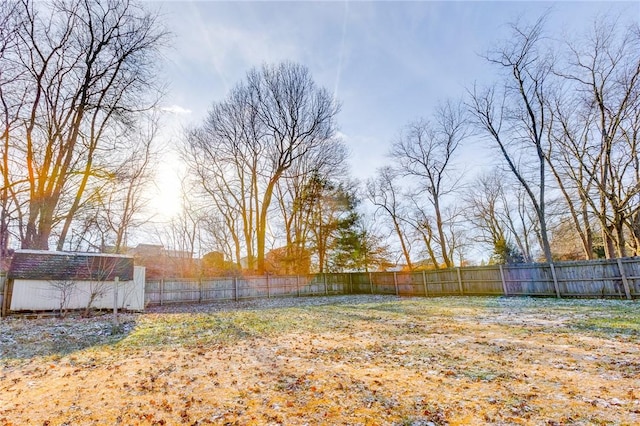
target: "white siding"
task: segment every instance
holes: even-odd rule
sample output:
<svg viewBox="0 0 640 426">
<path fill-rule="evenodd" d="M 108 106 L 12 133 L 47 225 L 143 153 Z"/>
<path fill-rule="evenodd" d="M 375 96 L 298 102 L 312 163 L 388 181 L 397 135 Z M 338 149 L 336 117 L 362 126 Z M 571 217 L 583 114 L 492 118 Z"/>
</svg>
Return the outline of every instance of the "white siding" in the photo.
<svg viewBox="0 0 640 426">
<path fill-rule="evenodd" d="M 146 273 L 145 267 L 139 266 L 134 266 L 134 273 L 133 280 L 130 285 L 126 290 L 131 289 L 130 294 L 125 293 L 124 298 L 118 298 L 125 304 L 120 306 L 129 310 L 138 311 L 143 311 L 145 307 L 145 285 Z"/>
<path fill-rule="evenodd" d="M 62 292 L 50 281 L 24 280 L 16 279 L 13 284 L 13 292 L 10 310 L 15 311 L 46 311 L 59 309 Z M 113 293 L 115 282 L 111 281 L 100 282 L 90 281 L 76 281 L 72 287 L 67 309 L 85 309 L 93 292 L 101 294 L 92 303 L 92 308 L 103 309 L 113 309 L 114 297 Z M 120 282 L 118 286 L 118 306 L 127 310 L 140 311 L 144 310 L 145 267 L 134 267 L 134 281 Z"/>
</svg>

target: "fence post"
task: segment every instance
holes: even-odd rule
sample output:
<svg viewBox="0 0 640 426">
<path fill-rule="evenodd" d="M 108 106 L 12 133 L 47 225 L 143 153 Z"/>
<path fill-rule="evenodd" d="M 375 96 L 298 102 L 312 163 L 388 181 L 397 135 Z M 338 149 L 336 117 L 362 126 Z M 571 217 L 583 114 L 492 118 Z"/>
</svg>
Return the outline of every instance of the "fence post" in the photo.
<svg viewBox="0 0 640 426">
<path fill-rule="evenodd" d="M 508 294 L 508 290 L 507 288 L 504 274 L 503 265 L 500 264 L 499 267 L 500 274 L 503 290 L 504 295 L 506 296 L 510 295 Z"/>
<path fill-rule="evenodd" d="M 427 297 L 429 296 L 428 291 L 428 289 L 426 277 L 426 272 L 424 269 L 422 272 L 423 280 L 423 282 L 425 297 Z"/>
<path fill-rule="evenodd" d="M 349 273 L 348 291 L 348 294 L 353 294 L 353 284 L 352 280 L 353 276 L 353 273 Z"/>
<path fill-rule="evenodd" d="M 9 279 L 4 276 L 0 275 L 0 279 L 4 279 L 3 288 L 3 297 L 2 302 L 0 308 L 0 317 L 4 317 L 8 315 L 9 305 L 8 296 Z"/>
<path fill-rule="evenodd" d="M 266 280 L 267 294 L 268 298 L 270 298 L 270 289 L 269 280 L 269 276 L 268 274 L 264 275 L 266 276 Z"/>
<path fill-rule="evenodd" d="M 203 297 L 202 299 L 203 293 L 203 286 L 202 279 L 200 276 L 198 280 L 199 298 L 198 303 L 202 303 Z"/>
<path fill-rule="evenodd" d="M 400 295 L 399 294 L 398 284 L 397 277 L 397 273 L 398 272 L 394 271 L 394 283 L 396 296 Z"/>
<path fill-rule="evenodd" d="M 372 295 L 374 293 L 373 289 L 373 285 L 372 274 L 373 273 L 369 272 L 369 277 L 370 291 Z"/>
<path fill-rule="evenodd" d="M 234 276 L 233 281 L 234 279 L 234 297 L 235 301 L 238 301 L 238 280 L 237 276 Z"/>
<path fill-rule="evenodd" d="M 624 288 L 626 299 L 631 300 L 632 298 L 630 290 L 630 288 L 626 275 L 624 271 L 624 267 L 621 258 L 617 258 L 617 261 L 619 269 Z"/>
<path fill-rule="evenodd" d="M 460 295 L 464 295 L 463 286 L 461 276 L 461 272 L 459 266 L 457 269 L 456 267 L 458 281 L 459 285 Z"/>
<path fill-rule="evenodd" d="M 323 273 L 323 281 L 325 289 L 325 295 L 328 295 L 328 287 L 326 273 Z"/>
<path fill-rule="evenodd" d="M 118 325 L 118 291 L 119 277 L 115 275 L 114 282 L 114 295 L 113 316 L 113 325 L 116 326 Z"/>
<path fill-rule="evenodd" d="M 561 298 L 561 295 L 557 278 L 554 264 L 550 262 L 549 264 L 550 266 L 553 282 L 556 295 L 557 298 Z"/>
<path fill-rule="evenodd" d="M 164 283 L 164 279 L 161 279 L 160 282 L 160 306 L 164 305 L 163 304 L 163 299 Z"/>
</svg>

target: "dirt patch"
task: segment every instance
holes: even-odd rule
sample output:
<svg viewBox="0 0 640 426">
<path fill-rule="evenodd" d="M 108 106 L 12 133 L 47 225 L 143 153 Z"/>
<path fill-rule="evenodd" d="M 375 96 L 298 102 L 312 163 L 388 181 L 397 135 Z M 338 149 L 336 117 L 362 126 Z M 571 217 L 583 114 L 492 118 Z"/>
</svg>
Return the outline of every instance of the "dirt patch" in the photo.
<svg viewBox="0 0 640 426">
<path fill-rule="evenodd" d="M 640 308 L 636 303 L 613 301 L 483 298 L 400 299 L 381 296 L 342 296 L 151 308 L 146 314 L 122 316 L 123 328 L 113 334 L 109 317 L 54 319 L 9 318 L 0 322 L 0 425 L 11 424 L 353 424 L 441 425 L 472 424 L 640 424 Z"/>
</svg>

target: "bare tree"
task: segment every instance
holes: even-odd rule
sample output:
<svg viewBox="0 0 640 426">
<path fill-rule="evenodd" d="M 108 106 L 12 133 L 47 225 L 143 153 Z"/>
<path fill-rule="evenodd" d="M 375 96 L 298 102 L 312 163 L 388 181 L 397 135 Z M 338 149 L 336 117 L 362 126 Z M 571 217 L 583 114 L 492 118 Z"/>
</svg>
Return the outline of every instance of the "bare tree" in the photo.
<svg viewBox="0 0 640 426">
<path fill-rule="evenodd" d="M 67 310 L 69 306 L 70 301 L 77 289 L 77 282 L 73 280 L 69 279 L 59 280 L 50 281 L 50 288 L 52 288 L 58 299 L 59 303 L 59 315 L 62 319 L 66 316 Z"/>
<path fill-rule="evenodd" d="M 313 216 L 314 206 L 319 202 L 321 187 L 318 183 L 323 180 L 318 173 L 302 170 L 289 174 L 277 184 L 275 194 L 280 212 L 280 218 L 282 222 L 282 231 L 284 235 L 286 253 L 284 257 L 294 271 L 298 256 L 305 256 L 310 244 L 313 222 Z"/>
<path fill-rule="evenodd" d="M 536 248 L 542 246 L 539 218 L 535 210 L 531 208 L 529 197 L 525 190 L 518 186 L 515 190 L 512 190 L 513 194 L 507 197 L 506 203 L 509 203 L 516 208 L 505 209 L 505 221 L 517 246 L 523 255 L 525 262 L 532 262 L 540 256 L 535 254 L 540 251 Z"/>
<path fill-rule="evenodd" d="M 547 197 L 547 158 L 546 154 L 549 110 L 547 101 L 549 78 L 551 74 L 551 62 L 543 53 L 541 44 L 543 27 L 546 17 L 544 16 L 530 26 L 512 25 L 512 37 L 503 48 L 486 56 L 488 61 L 506 71 L 503 88 L 495 87 L 484 90 L 474 88 L 471 92 L 470 110 L 474 117 L 477 127 L 491 140 L 495 142 L 508 167 L 524 189 L 537 216 L 539 227 L 539 235 L 546 262 L 552 262 L 552 256 L 548 233 L 546 205 Z"/>
<path fill-rule="evenodd" d="M 362 217 L 359 223 L 360 229 L 360 245 L 359 249 L 360 263 L 356 269 L 366 272 L 380 270 L 384 270 L 394 265 L 390 262 L 391 256 L 391 250 L 383 232 L 379 228 L 369 217 Z"/>
<path fill-rule="evenodd" d="M 412 177 L 418 192 L 425 195 L 428 202 L 433 210 L 433 233 L 439 246 L 442 259 L 447 267 L 453 267 L 452 253 L 455 247 L 450 247 L 448 243 L 453 243 L 452 235 L 446 236 L 445 228 L 452 225 L 450 220 L 446 223 L 444 202 L 446 197 L 454 192 L 461 177 L 461 172 L 453 173 L 453 165 L 454 155 L 467 135 L 467 130 L 465 114 L 461 104 L 446 103 L 437 110 L 433 121 L 423 119 L 409 124 L 405 128 L 400 137 L 393 145 L 390 155 L 399 162 L 398 171 L 403 175 Z M 420 223 L 427 224 L 423 218 Z M 428 216 L 422 213 L 424 219 Z M 450 219 L 456 216 L 451 214 Z"/>
<path fill-rule="evenodd" d="M 156 236 L 164 248 L 165 260 L 165 266 L 182 276 L 196 276 L 198 272 L 194 262 L 194 256 L 202 247 L 202 234 L 205 222 L 204 212 L 190 194 L 187 186 L 189 181 L 182 179 L 182 205 L 179 213 L 170 218 L 168 222 L 161 225 L 157 232 Z"/>
<path fill-rule="evenodd" d="M 211 202 L 211 210 L 209 214 L 209 221 L 212 225 L 217 224 L 223 225 L 223 232 L 232 246 L 230 254 L 240 268 L 243 251 L 247 254 L 248 268 L 253 270 L 255 255 L 254 249 L 255 233 L 255 215 L 254 200 L 251 189 L 257 187 L 255 179 L 256 175 L 250 176 L 250 181 L 246 186 L 243 179 L 245 175 L 240 168 L 240 179 L 234 179 L 217 161 L 224 162 L 224 158 L 218 157 L 218 160 L 213 160 L 207 165 L 197 167 L 196 172 L 199 178 L 198 183 Z M 212 231 L 221 232 L 213 227 Z"/>
<path fill-rule="evenodd" d="M 392 232 L 397 236 L 401 251 L 408 268 L 413 269 L 411 258 L 411 248 L 407 233 L 405 229 L 406 224 L 404 220 L 407 214 L 406 209 L 402 202 L 403 195 L 400 190 L 397 172 L 390 167 L 383 167 L 377 171 L 377 177 L 367 180 L 366 189 L 366 197 L 376 208 L 377 213 L 382 212 L 387 216 L 391 223 Z"/>
<path fill-rule="evenodd" d="M 153 116 L 146 120 L 141 120 L 140 124 L 146 124 L 145 128 L 136 128 L 134 132 L 130 132 L 127 139 L 129 148 L 116 167 L 108 175 L 95 190 L 95 199 L 100 200 L 101 223 L 105 223 L 112 242 L 114 253 L 122 253 L 127 248 L 128 235 L 131 231 L 147 223 L 148 219 L 140 215 L 145 212 L 145 206 L 148 200 L 145 196 L 145 192 L 152 182 L 154 168 L 158 163 L 158 153 L 154 145 L 154 141 L 158 130 L 158 116 Z"/>
<path fill-rule="evenodd" d="M 504 195 L 504 175 L 496 170 L 490 174 L 480 175 L 466 192 L 464 198 L 466 206 L 466 216 L 477 233 L 476 241 L 493 248 L 498 240 L 508 240 L 507 227 L 501 217 L 502 215 Z"/>
<path fill-rule="evenodd" d="M 532 262 L 534 258 L 533 252 L 537 223 L 536 215 L 531 216 L 529 205 L 524 191 L 518 188 L 514 191 L 508 178 L 503 171 L 495 169 L 492 173 L 480 175 L 466 192 L 464 196 L 465 216 L 472 226 L 476 241 L 494 250 L 501 244 L 514 245 L 522 255 L 523 261 Z"/>
<path fill-rule="evenodd" d="M 110 287 L 108 279 L 117 266 L 117 262 L 105 257 L 99 258 L 88 256 L 86 260 L 84 275 L 89 277 L 87 285 L 78 286 L 77 290 L 85 293 L 87 297 L 87 303 L 84 310 L 84 316 L 89 317 L 94 307 L 95 302 L 107 296 Z M 114 286 L 113 291 L 116 291 Z"/>
<path fill-rule="evenodd" d="M 186 135 L 187 141 L 183 156 L 189 167 L 194 184 L 210 202 L 212 209 L 225 225 L 226 231 L 233 241 L 235 262 L 241 267 L 242 252 L 246 253 L 248 269 L 254 270 L 256 229 L 259 181 L 259 164 L 264 154 L 261 141 L 256 139 L 261 133 L 257 129 L 252 130 L 253 125 L 257 126 L 255 114 L 249 106 L 249 100 L 243 86 L 234 89 L 225 102 L 214 104 L 207 118 L 201 127 L 190 129 Z"/>
<path fill-rule="evenodd" d="M 348 175 L 345 164 L 347 153 L 345 146 L 337 140 L 329 149 L 320 150 L 295 162 L 293 166 L 286 172 L 276 186 L 275 195 L 279 209 L 279 217 L 282 222 L 282 231 L 285 242 L 285 258 L 291 265 L 290 273 L 297 273 L 298 257 L 306 257 L 314 245 L 312 236 L 320 233 L 318 228 L 331 221 L 319 214 L 323 210 L 319 208 L 327 196 L 322 191 L 328 187 L 323 182 L 343 183 Z M 324 257 L 316 250 L 317 258 Z M 320 262 L 320 271 L 323 267 L 323 262 Z"/>
<path fill-rule="evenodd" d="M 634 240 L 632 222 L 640 210 L 640 171 L 638 146 L 640 129 L 640 31 L 638 23 L 634 21 L 626 28 L 617 20 L 602 18 L 595 21 L 592 29 L 584 39 L 568 44 L 567 62 L 555 71 L 562 77 L 567 88 L 562 100 L 556 104 L 554 117 L 557 124 L 554 134 L 562 155 L 571 163 L 571 167 L 565 168 L 565 174 L 579 194 L 580 203 L 588 205 L 599 221 L 607 257 L 625 256 L 628 248 L 627 233 Z M 587 245 L 589 236 L 584 219 L 585 229 L 583 239 Z"/>
<path fill-rule="evenodd" d="M 233 262 L 238 269 L 240 268 L 240 260 L 239 243 L 229 231 L 229 227 L 226 225 L 225 218 L 221 216 L 217 210 L 212 209 L 202 212 L 201 222 L 202 242 L 202 252 L 206 253 L 211 251 L 223 254 L 223 259 Z"/>
<path fill-rule="evenodd" d="M 412 200 L 414 205 L 408 216 L 402 219 L 403 221 L 412 227 L 419 240 L 423 243 L 426 253 L 431 263 L 435 269 L 439 269 L 440 263 L 437 247 L 438 246 L 436 234 L 433 224 L 434 220 L 422 204 Z"/>
<path fill-rule="evenodd" d="M 555 179 L 556 186 L 562 195 L 569 216 L 569 220 L 580 240 L 584 257 L 591 260 L 594 256 L 594 230 L 592 224 L 592 209 L 594 193 L 595 182 L 590 171 L 586 169 L 586 161 L 579 160 L 589 154 L 589 139 L 588 135 L 594 116 L 588 112 L 584 114 L 574 103 L 576 94 L 568 91 L 558 93 L 549 101 L 550 105 L 549 145 L 547 155 L 549 168 Z"/>
<path fill-rule="evenodd" d="M 20 124 L 19 120 L 21 108 L 28 89 L 23 86 L 22 90 L 15 90 L 14 81 L 23 79 L 24 70 L 13 63 L 13 54 L 19 45 L 18 30 L 24 17 L 20 5 L 16 2 L 2 2 L 0 6 L 0 65 L 0 103 L 2 107 L 0 130 L 1 150 L 0 173 L 2 177 L 0 184 L 0 256 L 6 256 L 8 252 L 9 239 L 11 234 L 11 221 L 22 221 L 22 204 L 18 198 L 19 190 L 12 178 L 11 171 L 15 169 L 20 156 L 10 149 L 13 142 L 10 136 Z M 18 229 L 20 236 L 22 230 Z"/>
<path fill-rule="evenodd" d="M 111 153 L 103 161 L 109 160 L 110 164 L 106 166 L 100 165 L 85 190 L 85 195 L 73 220 L 69 225 L 70 232 L 64 239 L 64 245 L 59 245 L 57 250 L 104 251 L 125 253 L 130 233 L 148 223 L 152 215 L 147 210 L 148 201 L 147 192 L 153 184 L 154 168 L 157 164 L 158 152 L 155 141 L 155 136 L 158 129 L 157 121 L 158 117 L 154 116 L 147 119 L 141 118 L 135 127 L 131 128 L 122 138 L 127 141 L 127 149 Z M 69 200 L 61 200 L 60 209 L 70 207 Z M 63 242 L 60 238 L 59 244 Z"/>
<path fill-rule="evenodd" d="M 92 310 L 96 301 L 103 298 L 107 295 L 109 290 L 109 286 L 107 282 L 99 280 L 92 280 L 87 283 L 87 288 L 83 290 L 87 293 L 87 303 L 84 310 L 84 316 L 87 317 L 91 316 Z"/>
<path fill-rule="evenodd" d="M 212 199 L 223 215 L 232 216 L 240 220 L 250 270 L 255 256 L 257 273 L 264 273 L 266 240 L 271 203 L 278 183 L 289 169 L 299 160 L 320 150 L 327 149 L 335 142 L 335 117 L 339 108 L 326 89 L 316 87 L 307 69 L 303 66 L 291 63 L 282 63 L 274 66 L 265 65 L 260 69 L 252 69 L 243 81 L 236 86 L 226 100 L 214 104 L 202 126 L 189 132 L 187 136 L 187 148 L 184 156 L 202 188 Z M 235 222 L 228 226 L 229 232 L 237 230 Z M 213 195 L 224 189 L 225 198 Z"/>
<path fill-rule="evenodd" d="M 3 169 L 5 184 L 14 195 L 13 206 L 20 231 L 23 248 L 47 249 L 55 232 L 56 247 L 61 248 L 87 196 L 87 190 L 110 162 L 103 157 L 124 144 L 116 142 L 116 137 L 135 123 L 137 114 L 152 107 L 158 98 L 159 88 L 157 81 L 158 49 L 167 37 L 156 16 L 131 1 L 104 0 L 100 1 L 64 0 L 53 2 L 23 1 L 6 3 L 19 9 L 21 18 L 14 28 L 15 42 L 4 56 L 0 57 L 0 69 L 9 70 L 12 78 L 2 86 L 3 98 L 21 102 L 13 110 L 18 111 L 17 119 L 5 138 L 10 149 L 3 155 L 16 161 Z"/>
</svg>

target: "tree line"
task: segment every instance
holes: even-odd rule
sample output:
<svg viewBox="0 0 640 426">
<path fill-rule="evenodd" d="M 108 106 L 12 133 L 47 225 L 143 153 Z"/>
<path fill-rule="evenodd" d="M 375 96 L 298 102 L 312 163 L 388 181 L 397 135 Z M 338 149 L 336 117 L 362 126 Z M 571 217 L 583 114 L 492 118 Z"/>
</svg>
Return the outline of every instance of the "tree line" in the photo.
<svg viewBox="0 0 640 426">
<path fill-rule="evenodd" d="M 402 263 L 408 269 L 450 267 L 464 262 L 471 247 L 481 247 L 498 263 L 623 257 L 640 253 L 640 162 L 637 150 L 640 127 L 640 36 L 639 24 L 609 17 L 597 17 L 584 33 L 562 40 L 547 31 L 547 14 L 533 22 L 513 23 L 510 35 L 483 56 L 496 73 L 492 85 L 469 82 L 465 97 L 445 100 L 423 117 L 401 127 L 388 152 L 389 162 L 364 183 L 351 179 L 347 165 L 348 146 L 338 133 L 339 102 L 324 88 L 317 85 L 307 67 L 289 61 L 250 69 L 225 97 L 213 103 L 205 119 L 185 130 L 180 150 L 188 171 L 183 181 L 183 211 L 158 233 L 164 244 L 183 251 L 220 253 L 229 267 L 257 272 L 302 273 L 306 271 L 376 270 Z M 130 233 L 145 224 L 144 195 L 156 162 L 157 106 L 163 89 L 155 71 L 168 34 L 156 16 L 135 2 L 67 0 L 44 4 L 23 0 L 0 5 L 0 98 L 2 105 L 2 133 L 0 249 L 6 250 L 10 235 L 19 240 L 22 248 L 103 249 L 125 250 Z M 461 170 L 462 152 L 471 145 L 495 159 L 495 167 L 474 177 Z"/>
<path fill-rule="evenodd" d="M 597 18 L 583 34 L 567 41 L 545 32 L 546 14 L 533 23 L 513 23 L 510 36 L 483 57 L 495 69 L 495 83 L 488 85 L 471 84 L 464 98 L 444 101 L 430 114 L 404 125 L 388 151 L 389 165 L 381 168 L 368 181 L 354 185 L 344 168 L 345 144 L 335 137 L 336 101 L 314 86 L 306 68 L 288 63 L 253 69 L 223 102 L 215 103 L 206 122 L 188 132 L 184 159 L 191 167 L 209 232 L 209 241 L 241 267 L 264 272 L 266 222 L 272 242 L 281 243 L 280 253 L 294 265 L 307 264 L 310 256 L 317 271 L 354 269 L 369 270 L 400 263 L 408 269 L 450 267 L 465 261 L 465 254 L 474 244 L 491 253 L 490 262 L 504 263 L 623 257 L 640 254 L 640 163 L 637 150 L 640 123 L 640 35 L 637 22 L 626 24 L 621 19 Z M 496 167 L 477 176 L 467 177 L 459 165 L 461 150 L 473 141 L 495 157 Z M 374 207 L 373 212 L 356 209 L 360 202 Z M 307 97 L 300 97 L 301 80 L 306 82 Z M 310 126 L 324 122 L 324 128 Z"/>
</svg>

